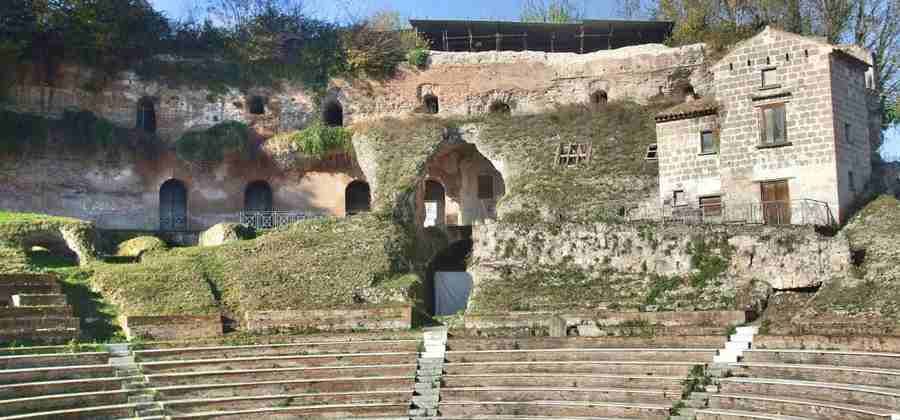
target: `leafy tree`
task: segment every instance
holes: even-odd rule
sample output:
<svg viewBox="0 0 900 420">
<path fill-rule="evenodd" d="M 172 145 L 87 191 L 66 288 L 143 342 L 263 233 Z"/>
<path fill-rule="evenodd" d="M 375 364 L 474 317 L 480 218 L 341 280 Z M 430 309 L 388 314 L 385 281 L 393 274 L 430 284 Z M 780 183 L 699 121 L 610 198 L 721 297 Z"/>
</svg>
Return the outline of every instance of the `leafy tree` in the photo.
<svg viewBox="0 0 900 420">
<path fill-rule="evenodd" d="M 583 18 L 584 14 L 583 7 L 578 7 L 573 0 L 523 0 L 521 14 L 521 21 L 526 22 L 557 23 L 573 23 Z"/>
</svg>

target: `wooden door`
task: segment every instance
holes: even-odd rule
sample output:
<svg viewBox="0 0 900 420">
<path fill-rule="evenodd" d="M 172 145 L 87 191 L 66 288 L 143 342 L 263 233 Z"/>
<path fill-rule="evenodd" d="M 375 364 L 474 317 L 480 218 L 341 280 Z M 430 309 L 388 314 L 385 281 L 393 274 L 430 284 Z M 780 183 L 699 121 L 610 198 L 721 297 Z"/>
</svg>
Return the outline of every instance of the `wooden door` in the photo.
<svg viewBox="0 0 900 420">
<path fill-rule="evenodd" d="M 773 224 L 775 225 L 791 223 L 791 212 L 789 188 L 786 180 L 761 183 L 761 203 L 764 220 L 766 224 Z"/>
<path fill-rule="evenodd" d="M 187 191 L 183 183 L 177 180 L 172 179 L 163 184 L 160 189 L 159 205 L 160 221 L 160 230 L 165 231 L 187 231 Z"/>
</svg>

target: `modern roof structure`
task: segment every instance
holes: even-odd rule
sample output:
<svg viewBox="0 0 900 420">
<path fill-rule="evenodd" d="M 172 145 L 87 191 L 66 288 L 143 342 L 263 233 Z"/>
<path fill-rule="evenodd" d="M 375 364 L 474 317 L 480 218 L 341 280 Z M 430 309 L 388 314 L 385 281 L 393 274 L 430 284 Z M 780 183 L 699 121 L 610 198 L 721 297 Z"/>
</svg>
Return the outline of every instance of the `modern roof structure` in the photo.
<svg viewBox="0 0 900 420">
<path fill-rule="evenodd" d="M 410 20 L 412 27 L 431 42 L 432 49 L 443 51 L 533 51 L 586 53 L 648 43 L 663 43 L 669 36 L 675 23 L 662 21 L 586 20 L 575 23 L 563 24 L 465 20 Z"/>
</svg>

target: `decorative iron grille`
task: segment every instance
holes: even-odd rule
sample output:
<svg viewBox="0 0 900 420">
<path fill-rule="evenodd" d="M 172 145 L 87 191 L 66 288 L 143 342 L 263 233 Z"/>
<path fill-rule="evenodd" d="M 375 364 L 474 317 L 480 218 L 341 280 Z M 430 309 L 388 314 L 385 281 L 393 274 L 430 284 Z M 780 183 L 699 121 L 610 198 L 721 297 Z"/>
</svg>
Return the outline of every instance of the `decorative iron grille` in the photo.
<svg viewBox="0 0 900 420">
<path fill-rule="evenodd" d="M 328 217 L 322 214 L 298 212 L 272 211 L 242 211 L 240 214 L 240 223 L 258 229 L 271 229 L 305 220 Z"/>
</svg>

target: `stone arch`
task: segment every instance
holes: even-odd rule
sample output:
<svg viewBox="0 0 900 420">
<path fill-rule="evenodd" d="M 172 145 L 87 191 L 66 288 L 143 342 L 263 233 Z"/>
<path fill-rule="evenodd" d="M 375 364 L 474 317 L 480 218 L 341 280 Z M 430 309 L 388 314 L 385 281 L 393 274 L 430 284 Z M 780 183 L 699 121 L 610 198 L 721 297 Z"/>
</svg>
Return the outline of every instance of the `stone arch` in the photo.
<svg viewBox="0 0 900 420">
<path fill-rule="evenodd" d="M 439 114 L 439 100 L 437 96 L 433 94 L 428 94 L 423 97 L 423 103 L 424 109 L 427 114 Z"/>
<path fill-rule="evenodd" d="M 608 93 L 604 90 L 595 90 L 590 96 L 590 104 L 594 106 L 605 106 L 608 102 Z"/>
<path fill-rule="evenodd" d="M 187 189 L 185 185 L 182 181 L 173 178 L 168 180 L 161 185 L 159 192 L 159 223 L 161 231 L 186 231 L 188 228 L 187 205 Z"/>
<path fill-rule="evenodd" d="M 510 105 L 506 102 L 501 100 L 494 100 L 489 107 L 489 113 L 494 114 L 503 115 L 507 115 L 511 114 L 511 109 Z"/>
<path fill-rule="evenodd" d="M 329 98 L 324 103 L 322 109 L 322 116 L 324 124 L 331 127 L 340 127 L 344 125 L 343 107 L 339 100 L 335 98 Z"/>
<path fill-rule="evenodd" d="M 249 212 L 268 212 L 273 210 L 273 193 L 270 184 L 263 180 L 260 180 L 249 183 L 245 189 L 244 198 L 244 211 Z"/>
<path fill-rule="evenodd" d="M 136 112 L 136 128 L 153 134 L 156 130 L 156 117 L 154 101 L 149 97 L 143 97 L 138 102 Z"/>
<path fill-rule="evenodd" d="M 257 115 L 261 115 L 265 114 L 266 110 L 266 98 L 262 96 L 252 96 L 248 102 L 248 110 L 250 114 Z"/>
<path fill-rule="evenodd" d="M 371 192 L 369 184 L 366 182 L 357 180 L 350 183 L 345 190 L 345 215 L 350 216 L 368 212 L 371 210 Z"/>
</svg>

